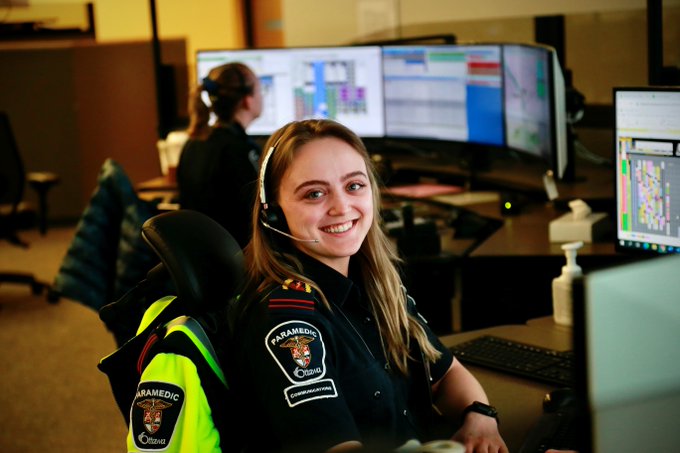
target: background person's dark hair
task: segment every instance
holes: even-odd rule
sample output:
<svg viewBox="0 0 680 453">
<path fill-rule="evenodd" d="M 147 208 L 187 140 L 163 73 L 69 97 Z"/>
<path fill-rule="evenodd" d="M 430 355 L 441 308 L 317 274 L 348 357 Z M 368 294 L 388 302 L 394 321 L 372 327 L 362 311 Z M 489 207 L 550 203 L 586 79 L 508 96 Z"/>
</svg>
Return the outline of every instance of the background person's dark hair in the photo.
<svg viewBox="0 0 680 453">
<path fill-rule="evenodd" d="M 254 93 L 256 75 L 244 64 L 235 62 L 222 65 L 214 68 L 209 72 L 208 76 L 201 81 L 194 90 L 189 100 L 190 123 L 188 130 L 189 138 L 203 138 L 207 136 L 210 129 L 209 125 L 210 113 L 214 113 L 217 117 L 218 122 L 226 124 L 231 123 L 244 97 Z M 203 101 L 202 94 L 203 90 L 208 94 L 211 105 L 209 106 Z"/>
</svg>

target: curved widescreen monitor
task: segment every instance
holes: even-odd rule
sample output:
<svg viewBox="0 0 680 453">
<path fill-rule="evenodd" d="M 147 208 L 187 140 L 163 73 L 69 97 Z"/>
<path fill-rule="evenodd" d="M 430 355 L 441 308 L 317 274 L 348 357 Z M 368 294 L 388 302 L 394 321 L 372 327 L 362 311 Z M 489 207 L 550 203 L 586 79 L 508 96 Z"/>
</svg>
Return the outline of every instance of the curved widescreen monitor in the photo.
<svg viewBox="0 0 680 453">
<path fill-rule="evenodd" d="M 497 45 L 401 45 L 383 47 L 383 71 L 384 75 L 386 136 L 392 138 L 415 138 L 463 142 L 497 146 L 504 146 L 502 79 L 501 66 L 501 47 Z"/>
<path fill-rule="evenodd" d="M 337 47 L 233 50 L 201 50 L 197 52 L 197 79 L 201 80 L 213 67 L 230 62 L 239 61 L 251 67 L 260 80 L 263 92 L 263 114 L 249 126 L 248 132 L 253 135 L 267 136 L 290 121 L 314 118 L 326 118 L 339 121 L 363 137 L 384 137 L 384 110 L 381 50 L 378 46 L 348 46 Z"/>
<path fill-rule="evenodd" d="M 329 118 L 343 123 L 362 137 L 409 141 L 413 138 L 416 147 L 433 141 L 442 144 L 443 154 L 467 148 L 475 152 L 483 148 L 513 149 L 538 158 L 561 179 L 564 174 L 567 162 L 566 113 L 564 80 L 555 50 L 546 45 L 497 44 L 433 45 L 398 45 L 222 50 L 198 50 L 197 55 L 197 79 L 201 80 L 212 68 L 225 63 L 239 61 L 252 68 L 261 82 L 264 103 L 262 115 L 247 128 L 250 135 L 267 136 L 289 121 L 311 118 Z M 453 142 L 464 146 L 450 146 Z"/>
<path fill-rule="evenodd" d="M 616 240 L 617 250 L 622 251 L 631 251 L 655 254 L 680 253 L 680 87 L 618 87 L 613 89 L 615 121 Z"/>
<path fill-rule="evenodd" d="M 545 161 L 559 178 L 563 178 L 567 165 L 567 147 L 565 85 L 561 68 L 555 50 L 549 47 L 539 45 L 503 44 L 503 77 L 506 138 L 508 147 L 537 157 Z"/>
</svg>

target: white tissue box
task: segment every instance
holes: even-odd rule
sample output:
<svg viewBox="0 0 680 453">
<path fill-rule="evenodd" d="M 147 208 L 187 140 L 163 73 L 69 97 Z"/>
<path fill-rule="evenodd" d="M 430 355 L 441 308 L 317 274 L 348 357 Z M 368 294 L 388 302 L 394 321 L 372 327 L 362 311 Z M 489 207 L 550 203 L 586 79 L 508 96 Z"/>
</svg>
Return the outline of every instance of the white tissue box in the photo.
<svg viewBox="0 0 680 453">
<path fill-rule="evenodd" d="M 572 213 L 567 213 L 556 219 L 551 221 L 549 225 L 549 237 L 551 242 L 562 242 L 581 241 L 590 243 L 604 236 L 608 230 L 609 226 L 606 213 L 591 213 L 582 219 L 575 220 Z"/>
</svg>

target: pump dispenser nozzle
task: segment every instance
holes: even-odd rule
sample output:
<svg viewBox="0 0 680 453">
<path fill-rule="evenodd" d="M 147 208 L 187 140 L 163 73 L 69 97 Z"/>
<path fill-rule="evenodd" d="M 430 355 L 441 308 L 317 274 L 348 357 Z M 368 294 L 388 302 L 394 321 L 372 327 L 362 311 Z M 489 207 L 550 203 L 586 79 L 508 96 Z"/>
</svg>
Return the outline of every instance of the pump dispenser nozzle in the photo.
<svg viewBox="0 0 680 453">
<path fill-rule="evenodd" d="M 582 275 L 582 268 L 576 263 L 577 250 L 583 246 L 582 240 L 577 242 L 565 243 L 561 247 L 565 254 L 566 261 L 566 265 L 563 266 L 561 275 L 554 279 L 552 284 L 553 302 L 553 316 L 556 323 L 562 325 L 572 325 L 573 314 L 572 309 L 573 290 L 572 289 L 573 279 Z"/>
<path fill-rule="evenodd" d="M 581 267 L 577 264 L 576 260 L 577 252 L 583 245 L 583 241 L 578 241 L 576 242 L 566 243 L 561 246 L 565 253 L 566 265 L 562 267 L 562 275 L 567 275 L 571 277 L 577 277 L 582 275 L 582 271 Z"/>
</svg>

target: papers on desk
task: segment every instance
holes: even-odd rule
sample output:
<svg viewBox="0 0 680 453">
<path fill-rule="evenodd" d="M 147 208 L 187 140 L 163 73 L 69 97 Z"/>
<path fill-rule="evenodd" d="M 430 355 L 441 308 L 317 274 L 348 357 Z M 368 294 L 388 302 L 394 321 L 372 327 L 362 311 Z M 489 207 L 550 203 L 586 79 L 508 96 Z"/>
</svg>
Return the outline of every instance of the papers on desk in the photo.
<svg viewBox="0 0 680 453">
<path fill-rule="evenodd" d="M 434 201 L 455 206 L 462 206 L 500 201 L 500 196 L 498 192 L 487 191 L 485 192 L 466 192 L 455 194 L 450 194 L 436 195 L 429 198 Z"/>
<path fill-rule="evenodd" d="M 429 198 L 442 195 L 453 194 L 458 194 L 464 191 L 463 187 L 459 186 L 451 185 L 427 183 L 420 183 L 416 184 L 406 185 L 384 188 L 383 192 L 385 194 L 401 197 L 418 199 Z"/>
<path fill-rule="evenodd" d="M 383 189 L 383 194 L 398 197 L 413 199 L 428 199 L 437 202 L 454 206 L 465 206 L 469 205 L 496 202 L 500 201 L 500 196 L 498 192 L 488 191 L 466 191 L 462 186 L 428 183 L 419 183 L 415 184 L 389 187 Z"/>
</svg>

